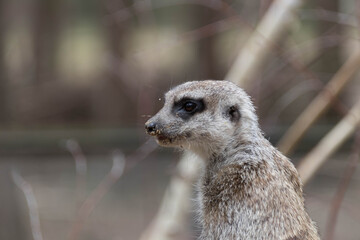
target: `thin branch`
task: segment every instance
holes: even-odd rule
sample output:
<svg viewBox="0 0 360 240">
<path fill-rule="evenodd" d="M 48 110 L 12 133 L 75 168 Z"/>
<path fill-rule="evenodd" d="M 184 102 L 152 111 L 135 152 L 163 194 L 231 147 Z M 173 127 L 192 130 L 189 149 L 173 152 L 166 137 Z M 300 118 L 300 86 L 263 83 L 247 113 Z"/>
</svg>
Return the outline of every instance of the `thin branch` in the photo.
<svg viewBox="0 0 360 240">
<path fill-rule="evenodd" d="M 300 163 L 298 167 L 298 171 L 303 183 L 306 184 L 315 173 L 320 167 L 328 158 L 331 154 L 335 152 L 348 137 L 359 127 L 360 123 L 360 97 L 357 102 L 351 109 L 347 115 L 324 137 L 310 153 L 305 156 Z"/>
<path fill-rule="evenodd" d="M 278 145 L 279 150 L 285 154 L 289 154 L 294 148 L 301 138 L 309 128 L 326 110 L 330 105 L 334 99 L 351 79 L 352 76 L 359 70 L 360 62 L 360 51 L 355 51 L 357 52 L 346 61 L 346 62 L 335 75 L 318 95 L 308 106 L 292 125 L 279 142 Z"/>
<path fill-rule="evenodd" d="M 78 212 L 74 223 L 69 234 L 69 239 L 74 240 L 78 239 L 86 220 L 91 214 L 97 205 L 102 199 L 109 190 L 120 178 L 124 172 L 129 171 L 137 165 L 140 161 L 144 159 L 152 152 L 157 148 L 157 144 L 151 139 L 147 141 L 131 155 L 127 158 L 126 165 L 124 155 L 118 150 L 114 151 L 113 156 L 113 165 L 110 172 L 109 172 L 83 203 Z"/>
<path fill-rule="evenodd" d="M 26 181 L 23 178 L 17 171 L 14 170 L 10 173 L 12 173 L 12 177 L 15 184 L 23 193 L 25 197 L 29 211 L 30 223 L 32 233 L 33 237 L 34 240 L 43 240 L 43 237 L 41 229 L 40 219 L 38 209 L 38 205 L 31 185 Z"/>
<path fill-rule="evenodd" d="M 111 187 L 122 175 L 124 171 L 125 165 L 125 159 L 123 155 L 120 151 L 115 151 L 113 155 L 113 165 L 110 171 L 95 189 L 90 195 L 83 203 L 79 210 L 78 215 L 73 226 L 68 239 L 73 240 L 78 239 L 79 235 L 83 228 L 85 222 L 94 210 L 96 206 L 108 191 Z"/>
<path fill-rule="evenodd" d="M 118 10 L 103 17 L 105 21 L 110 21 L 114 20 L 118 23 L 120 23 L 134 17 L 138 16 L 143 13 L 153 11 L 158 9 L 170 7 L 174 7 L 180 5 L 186 5 L 186 4 L 203 6 L 209 8 L 213 10 L 222 10 L 222 3 L 218 0 L 214 1 L 202 0 L 177 0 L 175 1 L 166 1 L 156 2 L 156 4 L 142 4 L 138 2 L 133 3 L 131 6 Z"/>
<path fill-rule="evenodd" d="M 281 113 L 290 105 L 301 96 L 305 95 L 305 94 L 319 89 L 319 86 L 312 81 L 314 80 L 306 80 L 308 81 L 304 81 L 300 82 L 288 91 L 283 94 L 278 100 L 274 102 L 273 106 L 267 112 L 271 113 L 269 119 L 268 117 L 267 121 L 266 125 L 270 126 L 277 121 Z"/>
<path fill-rule="evenodd" d="M 359 162 L 360 146 L 360 132 L 358 132 L 356 139 L 354 142 L 353 150 L 350 159 L 344 172 L 342 176 L 341 181 L 338 186 L 336 193 L 333 198 L 331 205 L 330 211 L 326 226 L 325 236 L 324 240 L 333 240 L 336 227 L 337 219 L 340 208 L 352 178 L 355 172 Z"/>
<path fill-rule="evenodd" d="M 83 200 L 86 194 L 86 190 L 87 160 L 79 144 L 76 140 L 72 139 L 67 139 L 65 145 L 67 149 L 72 155 L 75 161 L 76 177 L 76 186 L 77 198 L 78 202 Z"/>
<path fill-rule="evenodd" d="M 330 36 L 324 36 L 316 38 L 301 44 L 297 45 L 296 49 L 292 49 L 283 53 L 282 59 L 287 60 L 282 63 L 278 63 L 276 67 L 272 67 L 269 72 L 265 72 L 269 84 L 267 84 L 266 89 L 270 89 L 263 94 L 262 98 L 265 100 L 270 97 L 271 97 L 275 89 L 277 89 L 284 84 L 284 81 L 279 81 L 279 75 L 282 75 L 282 71 L 284 71 L 290 65 L 295 68 L 293 73 L 293 74 L 285 79 L 283 80 L 287 80 L 290 78 L 294 78 L 298 76 L 302 69 L 306 69 L 319 59 L 323 54 L 327 52 L 329 48 L 339 45 L 345 38 L 337 35 L 332 35 Z M 303 53 L 315 48 L 320 51 L 310 58 L 305 61 L 306 62 L 302 61 L 302 65 L 300 69 L 296 69 L 293 62 L 296 61 L 298 66 L 299 59 L 303 58 Z M 320 86 L 326 85 L 318 78 L 311 74 L 306 74 L 305 78 L 311 79 L 315 82 Z M 328 44 L 322 44 L 319 47 L 319 42 L 326 43 Z"/>
<path fill-rule="evenodd" d="M 239 25 L 243 20 L 243 19 L 238 16 L 232 16 L 225 18 L 189 31 L 179 35 L 178 37 L 168 40 L 165 42 L 161 42 L 160 44 L 156 44 L 156 47 L 152 46 L 147 49 L 138 51 L 134 53 L 134 57 L 138 57 L 139 58 L 156 53 L 158 54 L 162 52 L 166 53 L 167 50 L 174 47 L 179 45 L 197 41 L 220 33 L 226 31 Z"/>
<path fill-rule="evenodd" d="M 169 185 L 166 190 L 160 209 L 158 213 L 141 237 L 140 240 L 165 240 L 171 238 L 170 236 L 177 235 L 184 227 L 184 223 L 188 214 L 188 210 L 190 207 L 190 200 L 192 193 L 193 187 L 192 183 L 197 179 L 197 175 L 199 171 L 201 163 L 202 163 L 200 159 L 188 152 L 185 152 L 177 167 L 177 173 L 171 180 Z"/>
<path fill-rule="evenodd" d="M 360 212 L 357 205 L 356 204 L 352 204 L 348 202 L 343 202 L 341 207 L 346 213 L 350 217 L 360 222 Z M 318 194 L 320 193 L 307 193 L 306 195 L 308 200 L 313 201 L 318 203 L 316 204 L 320 204 L 327 207 L 328 207 L 332 204 L 329 202 L 328 198 L 321 195 Z"/>
<path fill-rule="evenodd" d="M 353 27 L 358 27 L 358 22 L 355 16 L 349 14 L 338 12 L 331 11 L 323 9 L 306 9 L 308 10 L 303 10 L 299 11 L 299 15 L 301 19 L 321 20 L 346 25 Z"/>
<path fill-rule="evenodd" d="M 245 87 L 256 71 L 273 45 L 272 44 L 282 32 L 290 23 L 293 17 L 293 13 L 300 5 L 302 1 L 296 0 L 279 0 L 273 2 L 269 9 L 256 29 L 250 37 L 235 61 L 225 78 L 226 79 L 235 83 L 243 87 Z"/>
</svg>

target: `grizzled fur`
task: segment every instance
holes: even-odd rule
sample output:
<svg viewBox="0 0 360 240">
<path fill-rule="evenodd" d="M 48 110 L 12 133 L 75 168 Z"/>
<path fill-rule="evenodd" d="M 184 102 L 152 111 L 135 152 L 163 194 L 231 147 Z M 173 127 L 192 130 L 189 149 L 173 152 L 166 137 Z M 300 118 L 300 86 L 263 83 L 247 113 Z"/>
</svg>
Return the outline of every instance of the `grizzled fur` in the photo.
<svg viewBox="0 0 360 240">
<path fill-rule="evenodd" d="M 206 164 L 199 185 L 199 191 L 198 202 L 200 206 L 199 218 L 202 226 L 201 240 L 242 240 L 246 239 L 273 240 L 315 240 L 319 238 L 316 228 L 304 208 L 304 202 L 301 183 L 297 171 L 290 161 L 269 143 L 263 136 L 258 124 L 254 107 L 248 95 L 233 83 L 225 81 L 193 81 L 178 86 L 166 93 L 164 107 L 145 124 L 150 135 L 156 136 L 158 143 L 163 146 L 180 147 L 191 151 L 203 158 Z"/>
</svg>

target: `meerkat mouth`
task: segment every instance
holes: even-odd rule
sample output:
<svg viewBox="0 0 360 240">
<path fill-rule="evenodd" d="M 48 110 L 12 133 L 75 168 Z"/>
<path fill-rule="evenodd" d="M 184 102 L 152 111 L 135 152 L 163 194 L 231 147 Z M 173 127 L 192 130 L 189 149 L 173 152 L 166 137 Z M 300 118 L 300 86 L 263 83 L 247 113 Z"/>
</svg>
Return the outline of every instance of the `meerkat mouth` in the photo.
<svg viewBox="0 0 360 240">
<path fill-rule="evenodd" d="M 160 135 L 156 136 L 157 140 L 162 141 L 170 140 L 170 138 L 169 138 L 164 135 Z"/>
<path fill-rule="evenodd" d="M 191 137 L 191 133 L 186 133 L 178 135 L 179 134 L 173 134 L 166 132 L 158 130 L 156 133 L 155 137 L 158 144 L 162 146 L 171 146 L 173 147 L 180 146 L 184 140 L 185 141 L 187 138 Z"/>
<path fill-rule="evenodd" d="M 165 135 L 161 134 L 156 136 L 156 141 L 157 139 L 158 144 L 163 145 L 171 144 L 173 141 L 173 139 Z"/>
</svg>

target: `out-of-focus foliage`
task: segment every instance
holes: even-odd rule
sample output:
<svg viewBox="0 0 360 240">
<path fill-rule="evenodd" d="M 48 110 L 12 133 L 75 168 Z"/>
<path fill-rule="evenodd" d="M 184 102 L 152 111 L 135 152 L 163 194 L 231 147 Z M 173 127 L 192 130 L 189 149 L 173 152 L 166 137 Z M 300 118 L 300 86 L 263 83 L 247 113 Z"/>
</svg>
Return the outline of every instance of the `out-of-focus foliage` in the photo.
<svg viewBox="0 0 360 240">
<path fill-rule="evenodd" d="M 180 82 L 196 79 L 223 79 L 237 53 L 272 1 L 204 1 L 200 0 L 186 1 L 181 0 L 167 1 L 67 1 L 53 0 L 45 1 L 35 0 L 26 2 L 2 0 L 1 37 L 1 63 L 3 71 L 0 81 L 3 94 L 1 100 L 3 116 L 3 126 L 47 126 L 75 124 L 85 125 L 92 123 L 114 126 L 135 126 L 143 120 L 141 116 L 153 113 L 162 103 L 155 100 L 167 89 Z M 290 123 L 324 82 L 328 81 L 341 64 L 349 49 L 357 40 L 356 15 L 351 8 L 351 1 L 338 1 L 334 0 L 308 4 L 296 13 L 297 20 L 290 33 L 274 44 L 270 59 L 255 78 L 251 92 L 255 97 L 261 119 L 279 119 L 283 123 Z"/>
<path fill-rule="evenodd" d="M 0 0 L 0 191 L 2 195 L 0 202 L 0 239 L 32 239 L 30 217 L 26 196 L 34 196 L 37 201 L 40 225 L 44 239 L 66 239 L 74 227 L 81 204 L 110 170 L 112 162 L 107 154 L 118 147 L 127 152 L 135 152 L 131 159 L 131 167 L 117 183 L 109 176 L 111 188 L 86 220 L 77 239 L 136 239 L 150 222 L 157 210 L 168 179 L 174 169 L 174 157 L 165 151 L 158 152 L 139 164 L 137 159 L 144 156 L 144 148 L 136 149 L 145 139 L 142 126 L 148 117 L 159 109 L 163 103 L 163 93 L 173 86 L 188 80 L 223 79 L 241 49 L 273 1 L 268 0 L 77 0 Z M 248 91 L 255 103 L 262 127 L 272 142 L 276 142 L 280 136 L 338 70 L 359 45 L 359 24 L 360 8 L 357 0 L 306 1 L 295 13 L 295 20 L 289 28 L 272 46 L 269 55 L 252 80 Z M 309 211 L 323 232 L 330 200 L 337 186 L 337 181 L 345 165 L 343 160 L 349 144 L 345 144 L 344 153 L 335 157 L 320 173 L 315 182 L 306 189 Z M 359 77 L 355 77 L 338 100 L 305 137 L 296 154 L 302 154 L 314 145 L 344 114 L 344 106 L 350 107 L 360 93 Z M 349 188 L 349 196 L 345 199 L 338 226 L 342 230 L 336 233 L 342 239 L 356 239 L 360 233 L 356 227 L 359 222 L 359 176 L 355 171 L 353 186 Z M 76 138 L 88 156 L 86 175 L 78 167 L 66 149 L 67 138 Z M 197 233 L 189 219 L 189 231 L 178 238 L 191 239 Z M 24 178 L 15 177 L 19 186 L 15 186 L 12 175 Z"/>
</svg>

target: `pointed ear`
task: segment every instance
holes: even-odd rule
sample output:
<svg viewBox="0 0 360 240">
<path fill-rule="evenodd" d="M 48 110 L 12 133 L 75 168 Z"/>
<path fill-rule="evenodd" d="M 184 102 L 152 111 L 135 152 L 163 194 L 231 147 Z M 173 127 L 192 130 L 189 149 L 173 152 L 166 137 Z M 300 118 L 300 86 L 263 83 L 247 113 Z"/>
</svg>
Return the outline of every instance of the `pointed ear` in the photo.
<svg viewBox="0 0 360 240">
<path fill-rule="evenodd" d="M 228 112 L 227 113 L 230 118 L 230 121 L 234 122 L 238 122 L 241 116 L 240 112 L 237 106 L 233 105 L 228 108 Z"/>
</svg>

